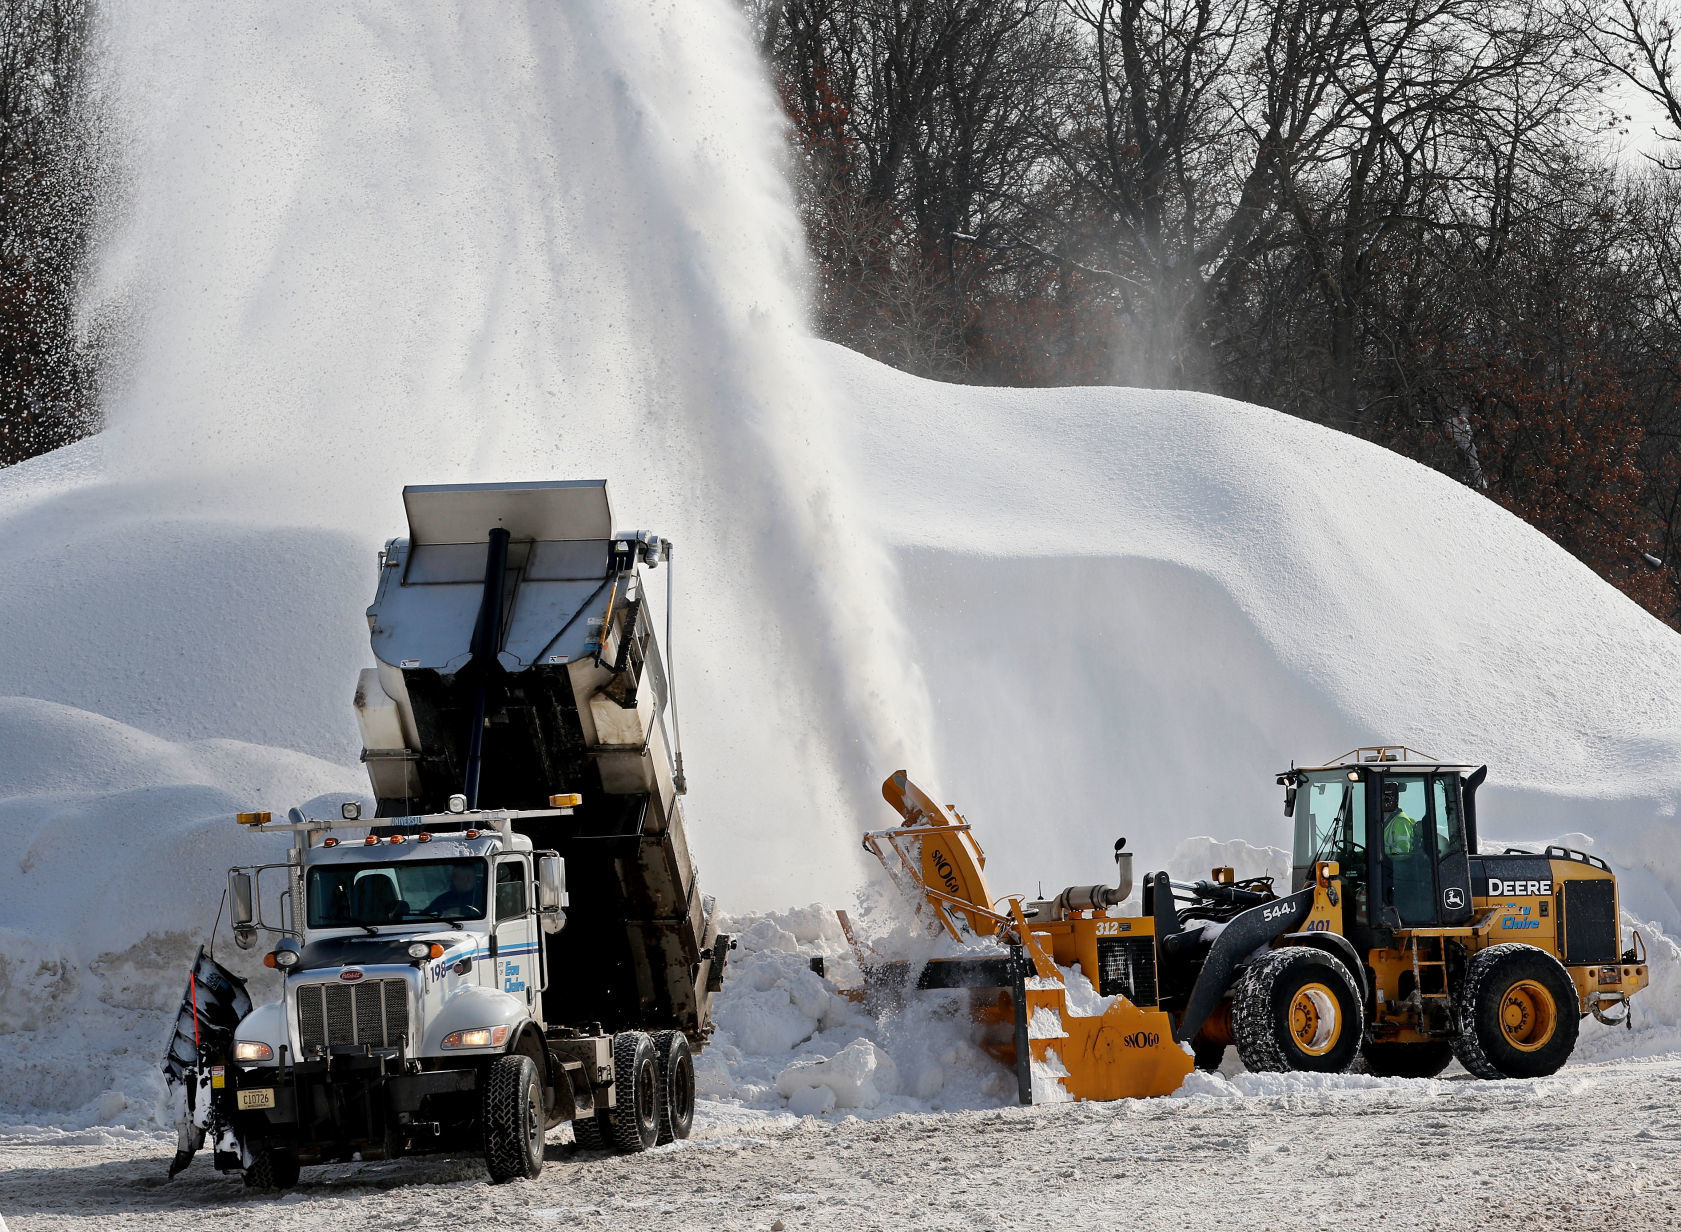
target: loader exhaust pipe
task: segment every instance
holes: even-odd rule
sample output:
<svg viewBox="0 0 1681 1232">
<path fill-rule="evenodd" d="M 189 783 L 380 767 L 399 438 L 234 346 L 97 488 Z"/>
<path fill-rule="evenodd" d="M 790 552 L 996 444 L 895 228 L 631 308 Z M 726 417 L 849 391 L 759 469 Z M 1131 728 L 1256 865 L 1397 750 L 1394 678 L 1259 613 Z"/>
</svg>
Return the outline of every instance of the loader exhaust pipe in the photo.
<svg viewBox="0 0 1681 1232">
<path fill-rule="evenodd" d="M 472 643 L 472 656 L 469 667 L 477 674 L 473 723 L 469 738 L 464 794 L 468 809 L 478 810 L 484 733 L 490 680 L 495 667 L 501 634 L 503 597 L 510 532 L 498 526 L 489 532 L 485 579 L 481 605 Z"/>
<path fill-rule="evenodd" d="M 1102 885 L 1069 886 L 1054 901 L 1052 919 L 1064 919 L 1071 911 L 1100 910 L 1123 903 L 1130 895 L 1133 885 L 1132 853 L 1124 851 L 1125 837 L 1116 841 L 1114 854 L 1117 868 L 1117 884 L 1113 887 Z"/>
</svg>

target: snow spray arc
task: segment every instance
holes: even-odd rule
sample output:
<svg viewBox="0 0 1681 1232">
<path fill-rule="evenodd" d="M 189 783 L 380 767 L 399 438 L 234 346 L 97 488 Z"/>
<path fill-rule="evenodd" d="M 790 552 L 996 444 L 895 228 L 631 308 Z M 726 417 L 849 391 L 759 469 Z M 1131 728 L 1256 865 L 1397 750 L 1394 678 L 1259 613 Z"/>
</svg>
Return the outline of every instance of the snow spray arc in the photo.
<svg viewBox="0 0 1681 1232">
<path fill-rule="evenodd" d="M 202 0 L 111 12 L 111 92 L 127 129 L 128 171 L 90 294 L 90 306 L 126 304 L 135 322 L 131 370 L 109 405 L 111 457 L 128 472 L 185 477 L 193 518 L 233 516 L 330 527 L 366 539 L 396 520 L 387 474 L 418 482 L 568 475 L 607 476 L 624 510 L 676 540 L 686 608 L 709 622 L 676 638 L 685 696 L 696 815 L 723 815 L 756 855 L 720 871 L 729 891 L 771 890 L 824 847 L 836 891 L 856 874 L 847 857 L 880 766 L 924 759 L 930 727 L 922 681 L 909 657 L 890 560 L 859 531 L 823 391 L 809 376 L 803 243 L 782 170 L 781 116 L 735 6 L 723 0 L 655 0 L 629 20 L 612 0 L 484 7 L 328 4 L 242 16 Z"/>
</svg>

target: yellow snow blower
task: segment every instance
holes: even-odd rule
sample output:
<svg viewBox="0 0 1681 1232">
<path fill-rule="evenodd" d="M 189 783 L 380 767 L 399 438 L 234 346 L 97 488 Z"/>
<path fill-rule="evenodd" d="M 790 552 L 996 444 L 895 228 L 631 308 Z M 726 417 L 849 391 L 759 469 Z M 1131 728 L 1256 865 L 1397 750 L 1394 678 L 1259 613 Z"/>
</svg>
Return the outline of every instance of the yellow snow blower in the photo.
<svg viewBox="0 0 1681 1232">
<path fill-rule="evenodd" d="M 1105 912 L 1131 894 L 1131 855 L 1116 844 L 1117 885 L 1070 886 L 1053 901 L 1024 905 L 1020 898 L 1008 899 L 1006 912 L 996 910 L 984 873 L 985 857 L 970 827 L 954 809 L 937 803 L 899 771 L 885 781 L 882 794 L 904 819 L 902 827 L 867 834 L 863 842 L 923 913 L 954 940 L 983 942 L 975 956 L 936 958 L 915 974 L 921 989 L 969 987 L 983 1047 L 1016 1070 L 1021 1103 L 1071 1098 L 1102 1100 L 1172 1093 L 1192 1069 L 1193 1059 L 1173 1041 L 1171 1018 L 1154 1004 L 1153 921 L 1112 919 Z M 880 964 L 862 956 L 868 982 L 901 989 L 912 973 L 909 964 Z"/>
<path fill-rule="evenodd" d="M 863 840 L 933 929 L 962 944 L 963 953 L 918 964 L 878 962 L 854 939 L 866 977 L 864 994 L 968 988 L 983 1046 L 1015 1070 L 1022 1103 L 1170 1094 L 1195 1066 L 1214 1069 L 1232 1043 L 1250 1071 L 1343 1072 L 1359 1061 L 1375 1075 L 1433 1077 L 1456 1058 L 1475 1076 L 1489 1079 L 1550 1075 L 1569 1059 L 1582 1018 L 1629 1024 L 1629 1001 L 1650 979 L 1642 937 L 1621 946 L 1616 877 L 1601 859 L 1569 848 L 1479 853 L 1474 798 L 1488 768 L 1441 763 L 1396 746 L 1356 749 L 1328 765 L 1282 772 L 1286 814 L 1296 821 L 1291 889 L 1280 894 L 1269 877 L 1240 878 L 1227 866 L 1190 885 L 1159 872 L 1144 878 L 1138 914 L 1119 913 L 1133 888 L 1132 855 L 1115 843 L 1116 885 L 1070 886 L 1052 900 L 993 899 L 985 877 L 985 857 L 968 823 L 896 772 L 882 790 L 904 823 Z"/>
</svg>

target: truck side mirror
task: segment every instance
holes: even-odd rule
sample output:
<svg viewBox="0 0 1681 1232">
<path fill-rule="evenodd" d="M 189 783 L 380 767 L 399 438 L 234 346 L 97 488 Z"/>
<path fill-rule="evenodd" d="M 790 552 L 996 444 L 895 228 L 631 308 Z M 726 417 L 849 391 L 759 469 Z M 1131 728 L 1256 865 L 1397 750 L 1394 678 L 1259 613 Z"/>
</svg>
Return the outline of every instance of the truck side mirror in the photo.
<svg viewBox="0 0 1681 1232">
<path fill-rule="evenodd" d="M 241 949 L 248 949 L 255 945 L 257 939 L 254 924 L 254 887 L 252 874 L 240 871 L 232 871 L 229 876 L 230 897 L 232 904 L 230 916 L 236 943 Z"/>
<path fill-rule="evenodd" d="M 565 905 L 565 885 L 564 862 L 562 857 L 550 854 L 538 857 L 538 894 L 539 912 L 547 914 L 561 911 Z"/>
</svg>

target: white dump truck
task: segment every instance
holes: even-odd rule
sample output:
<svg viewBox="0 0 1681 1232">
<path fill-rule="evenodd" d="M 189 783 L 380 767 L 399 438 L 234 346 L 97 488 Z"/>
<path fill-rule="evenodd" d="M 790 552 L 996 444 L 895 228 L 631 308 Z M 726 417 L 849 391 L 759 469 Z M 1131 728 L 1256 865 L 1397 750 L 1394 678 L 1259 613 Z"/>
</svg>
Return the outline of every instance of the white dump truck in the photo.
<svg viewBox="0 0 1681 1232">
<path fill-rule="evenodd" d="M 570 1120 L 580 1146 L 632 1152 L 688 1135 L 695 1103 L 693 1052 L 704 1044 L 730 941 L 717 935 L 712 901 L 699 894 L 686 842 L 671 682 L 648 612 L 642 567 L 670 566 L 670 543 L 650 534 L 615 534 L 603 481 L 405 488 L 409 533 L 381 552 L 376 598 L 367 613 L 377 667 L 363 671 L 355 698 L 376 805 L 371 816 L 351 801 L 335 817 L 239 815 L 253 831 L 289 834 L 285 860 L 229 871 L 234 938 L 245 949 L 267 939 L 278 995 L 246 1013 L 240 983 L 218 967 L 220 996 L 191 983 L 166 1069 L 181 1091 L 182 1149 L 176 1171 L 209 1133 L 219 1168 L 240 1169 L 255 1188 L 288 1188 L 305 1164 L 433 1151 L 482 1150 L 493 1181 L 535 1176 L 543 1164 L 545 1131 Z"/>
</svg>

